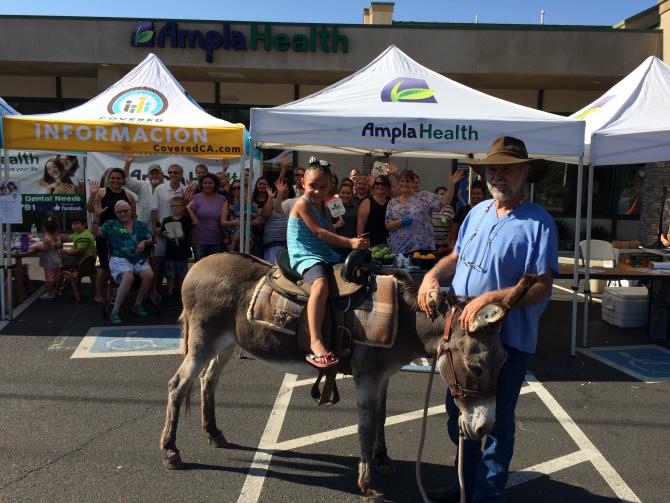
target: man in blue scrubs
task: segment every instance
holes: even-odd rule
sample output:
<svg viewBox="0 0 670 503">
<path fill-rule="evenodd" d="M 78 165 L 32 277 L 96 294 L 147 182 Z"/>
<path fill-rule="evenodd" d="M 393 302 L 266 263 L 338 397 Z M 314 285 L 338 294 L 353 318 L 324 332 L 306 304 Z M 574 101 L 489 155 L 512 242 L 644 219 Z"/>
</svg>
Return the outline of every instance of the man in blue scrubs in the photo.
<svg viewBox="0 0 670 503">
<path fill-rule="evenodd" d="M 535 352 L 539 318 L 550 298 L 553 273 L 558 271 L 557 233 L 554 221 L 544 209 L 526 199 L 526 183 L 539 181 L 547 168 L 543 159 L 529 159 L 524 141 L 510 137 L 500 137 L 494 141 L 485 160 L 470 162 L 473 168 L 485 178 L 492 199 L 486 200 L 473 207 L 460 228 L 454 251 L 427 273 L 419 290 L 418 301 L 422 310 L 431 316 L 431 308 L 427 303 L 427 293 L 439 287 L 439 283 L 451 279 L 451 290 L 458 296 L 475 297 L 465 308 L 460 319 L 463 330 L 468 331 L 479 309 L 492 302 L 500 302 L 524 274 L 537 274 L 538 279 L 521 302 L 508 313 L 501 328 L 501 337 L 508 356 L 499 374 L 496 393 L 496 423 L 482 450 L 481 441 L 464 441 L 463 464 L 466 496 L 470 502 L 496 502 L 501 500 L 508 478 L 508 471 L 513 453 L 515 426 L 514 412 L 530 356 Z M 458 445 L 458 409 L 448 392 L 446 402 L 450 438 Z M 449 488 L 432 494 L 433 501 L 458 501 L 458 483 Z"/>
</svg>

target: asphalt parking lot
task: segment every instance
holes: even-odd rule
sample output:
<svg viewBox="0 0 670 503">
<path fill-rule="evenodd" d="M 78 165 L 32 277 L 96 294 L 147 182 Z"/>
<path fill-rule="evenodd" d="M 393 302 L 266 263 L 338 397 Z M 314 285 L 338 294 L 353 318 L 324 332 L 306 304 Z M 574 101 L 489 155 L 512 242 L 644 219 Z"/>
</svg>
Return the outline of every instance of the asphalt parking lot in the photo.
<svg viewBox="0 0 670 503">
<path fill-rule="evenodd" d="M 36 301 L 0 332 L 0 356 L 2 447 L 0 451 L 0 501 L 236 501 L 240 502 L 361 501 L 354 482 L 358 453 L 353 379 L 339 380 L 342 402 L 332 409 L 318 409 L 311 401 L 305 376 L 284 375 L 253 360 L 234 358 L 224 371 L 217 390 L 217 421 L 232 446 L 227 449 L 211 448 L 199 427 L 198 399 L 195 393 L 192 411 L 180 419 L 177 441 L 187 470 L 169 472 L 162 467 L 158 441 L 164 422 L 167 382 L 179 365 L 179 355 L 142 353 L 132 357 L 82 351 L 82 343 L 92 327 L 106 327 L 98 306 L 87 300 L 76 306 L 67 294 L 56 301 Z M 541 341 L 517 409 L 517 445 L 505 501 L 582 502 L 623 501 L 670 502 L 668 438 L 669 382 L 646 383 L 585 355 L 568 358 L 570 306 L 559 293 L 542 319 Z M 420 412 L 428 374 L 403 371 L 390 382 L 386 441 L 397 468 L 395 476 L 375 479 L 388 501 L 411 502 L 420 500 L 413 472 L 420 431 Z M 423 469 L 425 486 L 445 485 L 455 477 L 453 468 L 454 446 L 445 440 L 444 387 L 437 379 L 432 394 Z M 648 344 L 643 330 L 618 329 L 602 324 L 596 304 L 590 320 L 593 346 Z M 178 311 L 171 307 L 147 320 L 127 318 L 127 325 L 174 325 Z M 144 334 L 141 328 L 132 333 L 136 339 Z M 167 347 L 149 350 L 176 353 Z"/>
</svg>

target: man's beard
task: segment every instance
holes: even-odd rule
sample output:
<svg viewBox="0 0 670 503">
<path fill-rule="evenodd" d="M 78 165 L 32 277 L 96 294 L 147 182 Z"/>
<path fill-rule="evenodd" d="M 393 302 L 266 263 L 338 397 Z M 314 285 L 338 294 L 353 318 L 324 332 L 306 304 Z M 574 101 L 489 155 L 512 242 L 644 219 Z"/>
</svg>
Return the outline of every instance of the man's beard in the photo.
<svg viewBox="0 0 670 503">
<path fill-rule="evenodd" d="M 491 182 L 487 182 L 487 187 L 493 198 L 495 200 L 499 202 L 504 202 L 514 198 L 516 196 L 522 191 L 523 184 L 515 188 L 506 183 L 500 183 L 492 184 Z"/>
</svg>

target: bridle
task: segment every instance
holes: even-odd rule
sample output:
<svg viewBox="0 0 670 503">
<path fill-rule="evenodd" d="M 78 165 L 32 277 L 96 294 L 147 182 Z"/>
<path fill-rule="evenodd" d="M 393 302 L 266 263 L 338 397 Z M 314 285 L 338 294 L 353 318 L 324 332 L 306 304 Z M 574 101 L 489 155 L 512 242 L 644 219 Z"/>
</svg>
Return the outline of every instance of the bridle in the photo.
<svg viewBox="0 0 670 503">
<path fill-rule="evenodd" d="M 446 320 L 443 336 L 437 349 L 436 354 L 437 361 L 444 352 L 447 365 L 447 381 L 452 397 L 457 398 L 488 398 L 493 397 L 497 394 L 495 390 L 486 391 L 477 389 L 469 389 L 462 386 L 458 381 L 456 374 L 451 350 L 448 345 L 451 335 L 451 327 L 457 306 L 456 304 L 452 304 Z"/>
</svg>

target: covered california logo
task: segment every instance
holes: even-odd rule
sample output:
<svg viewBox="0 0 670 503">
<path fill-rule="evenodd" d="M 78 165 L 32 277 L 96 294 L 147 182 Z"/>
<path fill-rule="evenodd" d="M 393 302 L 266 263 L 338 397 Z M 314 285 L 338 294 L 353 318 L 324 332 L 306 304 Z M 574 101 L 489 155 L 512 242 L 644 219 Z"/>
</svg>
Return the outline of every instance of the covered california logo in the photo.
<svg viewBox="0 0 670 503">
<path fill-rule="evenodd" d="M 407 77 L 399 77 L 388 83 L 381 91 L 381 102 L 401 102 L 424 103 L 437 103 L 434 94 L 434 90 L 430 88 L 425 80 Z"/>
<path fill-rule="evenodd" d="M 168 108 L 168 100 L 161 92 L 155 89 L 147 87 L 135 87 L 123 91 L 115 96 L 108 104 L 107 109 L 110 114 L 149 114 L 157 116 L 163 113 Z"/>
</svg>

